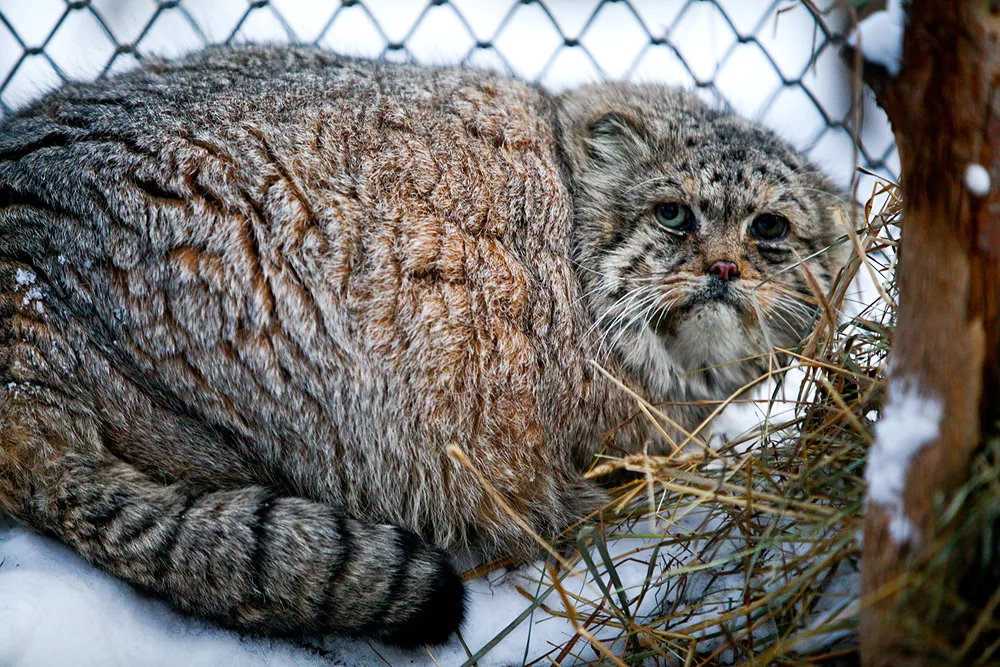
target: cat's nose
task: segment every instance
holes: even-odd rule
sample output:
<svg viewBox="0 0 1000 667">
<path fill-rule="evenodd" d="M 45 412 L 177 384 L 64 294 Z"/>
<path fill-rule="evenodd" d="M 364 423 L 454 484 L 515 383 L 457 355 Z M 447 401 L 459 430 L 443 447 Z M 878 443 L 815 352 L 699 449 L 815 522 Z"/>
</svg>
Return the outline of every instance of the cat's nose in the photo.
<svg viewBox="0 0 1000 667">
<path fill-rule="evenodd" d="M 717 260 L 711 264 L 708 271 L 711 275 L 715 276 L 723 281 L 729 281 L 734 280 L 740 277 L 740 270 L 738 264 L 732 261 L 726 260 Z"/>
</svg>

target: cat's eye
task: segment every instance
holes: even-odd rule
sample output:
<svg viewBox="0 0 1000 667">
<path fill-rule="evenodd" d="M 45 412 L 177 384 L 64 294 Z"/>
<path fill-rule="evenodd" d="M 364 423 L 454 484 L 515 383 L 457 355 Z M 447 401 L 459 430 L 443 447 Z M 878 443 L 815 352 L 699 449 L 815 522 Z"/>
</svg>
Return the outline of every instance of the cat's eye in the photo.
<svg viewBox="0 0 1000 667">
<path fill-rule="evenodd" d="M 751 225 L 751 233 L 757 240 L 768 242 L 780 240 L 786 236 L 789 230 L 789 224 L 787 219 L 781 216 L 773 214 L 763 214 L 754 219 Z"/>
<path fill-rule="evenodd" d="M 659 203 L 654 208 L 654 215 L 658 223 L 663 226 L 672 231 L 690 231 L 694 226 L 694 216 L 690 208 L 682 204 L 671 202 L 666 203 Z"/>
</svg>

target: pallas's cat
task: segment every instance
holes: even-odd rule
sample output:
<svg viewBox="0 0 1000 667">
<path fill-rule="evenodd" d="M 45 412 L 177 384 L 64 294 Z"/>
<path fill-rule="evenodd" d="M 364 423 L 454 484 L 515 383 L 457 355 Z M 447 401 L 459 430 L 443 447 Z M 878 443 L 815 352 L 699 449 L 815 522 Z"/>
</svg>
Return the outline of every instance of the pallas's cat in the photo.
<svg viewBox="0 0 1000 667">
<path fill-rule="evenodd" d="M 62 540 L 98 566 L 193 613 L 251 632 L 363 634 L 402 644 L 443 641 L 463 618 L 463 588 L 444 549 L 529 553 L 535 545 L 507 511 L 512 510 L 548 538 L 602 503 L 602 491 L 581 476 L 611 428 L 620 451 L 667 445 L 634 414 L 635 403 L 590 364 L 592 359 L 688 427 L 706 415 L 707 407 L 675 405 L 724 398 L 766 367 L 768 345 L 789 345 L 801 336 L 815 308 L 802 259 L 822 290 L 830 287 L 843 259 L 834 244 L 843 199 L 814 166 L 769 132 L 741 118 L 709 109 L 689 93 L 658 86 L 605 84 L 557 95 L 500 75 L 344 59 L 312 48 L 218 48 L 90 84 L 67 85 L 5 119 L 0 126 L 0 509 Z M 457 463 L 448 448 L 460 447 L 477 473 Z M 483 479 L 503 497 L 506 510 L 486 491 Z"/>
</svg>

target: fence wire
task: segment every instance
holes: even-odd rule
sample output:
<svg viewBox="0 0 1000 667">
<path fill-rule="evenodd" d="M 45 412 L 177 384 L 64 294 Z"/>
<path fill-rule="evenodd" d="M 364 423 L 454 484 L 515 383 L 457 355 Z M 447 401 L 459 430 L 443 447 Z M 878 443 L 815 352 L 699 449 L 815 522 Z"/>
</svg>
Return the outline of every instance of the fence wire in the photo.
<svg viewBox="0 0 1000 667">
<path fill-rule="evenodd" d="M 768 124 L 820 163 L 846 187 L 857 164 L 894 179 L 898 172 L 898 156 L 885 117 L 868 96 L 852 94 L 852 74 L 839 56 L 848 22 L 831 2 L 803 2 L 796 0 L 289 0 L 0 0 L 0 117 L 63 82 L 103 77 L 132 67 L 150 56 L 177 56 L 213 43 L 276 42 L 314 44 L 339 53 L 431 64 L 457 64 L 500 70 L 557 90 L 585 82 L 605 80 L 659 81 L 697 89 L 703 96 Z"/>
</svg>

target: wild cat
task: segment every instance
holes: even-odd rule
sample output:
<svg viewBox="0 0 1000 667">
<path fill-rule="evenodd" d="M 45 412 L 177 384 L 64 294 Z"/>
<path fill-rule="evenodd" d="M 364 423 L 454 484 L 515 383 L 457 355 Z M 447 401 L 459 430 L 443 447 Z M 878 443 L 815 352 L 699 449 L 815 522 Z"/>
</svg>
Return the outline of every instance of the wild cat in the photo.
<svg viewBox="0 0 1000 667">
<path fill-rule="evenodd" d="M 470 546 L 484 553 L 530 553 L 535 545 L 509 511 L 549 538 L 603 503 L 602 490 L 581 477 L 608 432 L 633 416 L 634 402 L 593 369 L 591 359 L 689 426 L 706 416 L 704 407 L 673 405 L 723 398 L 763 371 L 768 345 L 791 345 L 807 327 L 814 303 L 800 259 L 825 290 L 844 259 L 834 248 L 844 198 L 813 165 L 765 129 L 667 87 L 605 83 L 558 95 L 497 74 L 345 59 L 312 48 L 217 48 L 94 83 L 67 85 L 2 121 L 0 133 L 0 509 L 62 540 L 97 565 L 187 611 L 256 633 L 357 633 L 404 645 L 444 641 L 463 621 L 464 590 L 445 550 Z M 615 433 L 614 447 L 631 452 L 660 437 L 634 419 Z M 454 462 L 450 447 L 463 450 L 476 472 Z M 488 493 L 483 480 L 504 498 L 505 509 Z"/>
</svg>

